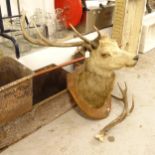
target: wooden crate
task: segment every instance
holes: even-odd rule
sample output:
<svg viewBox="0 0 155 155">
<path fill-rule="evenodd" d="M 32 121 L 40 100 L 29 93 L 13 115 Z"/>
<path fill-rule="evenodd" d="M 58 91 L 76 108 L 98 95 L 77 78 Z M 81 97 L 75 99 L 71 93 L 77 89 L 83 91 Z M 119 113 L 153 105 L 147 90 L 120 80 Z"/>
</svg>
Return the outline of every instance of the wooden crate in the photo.
<svg viewBox="0 0 155 155">
<path fill-rule="evenodd" d="M 0 59 L 0 125 L 1 125 L 13 120 L 29 111 L 32 109 L 32 80 L 33 72 L 29 69 L 24 66 L 17 61 L 9 57 L 4 57 Z"/>
<path fill-rule="evenodd" d="M 0 125 L 0 150 L 20 140 L 38 129 L 44 125 L 50 122 L 66 112 L 75 106 L 75 104 L 72 100 L 72 99 L 67 90 L 66 80 L 67 72 L 62 69 L 57 69 L 57 70 L 37 76 L 33 76 L 33 105 L 32 110 L 19 117 L 14 120 L 2 125 Z M 53 66 L 54 65 L 43 68 L 42 67 L 43 70 Z"/>
</svg>

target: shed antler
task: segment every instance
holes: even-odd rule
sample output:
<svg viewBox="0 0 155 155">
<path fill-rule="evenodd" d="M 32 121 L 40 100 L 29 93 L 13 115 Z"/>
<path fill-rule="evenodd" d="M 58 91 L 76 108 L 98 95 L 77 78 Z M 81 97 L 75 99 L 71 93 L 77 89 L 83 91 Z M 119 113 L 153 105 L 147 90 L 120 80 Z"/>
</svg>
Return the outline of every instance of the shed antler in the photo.
<svg viewBox="0 0 155 155">
<path fill-rule="evenodd" d="M 70 23 L 70 26 L 72 29 L 76 34 L 82 41 L 70 43 L 65 43 L 57 41 L 55 41 L 48 39 L 42 35 L 42 34 L 35 23 L 33 22 L 35 29 L 39 37 L 40 38 L 34 38 L 29 35 L 26 31 L 25 26 L 25 13 L 21 18 L 21 28 L 24 38 L 33 44 L 39 45 L 42 46 L 48 46 L 65 47 L 71 47 L 82 46 L 88 49 L 89 50 L 90 50 L 94 49 L 98 47 L 98 43 L 101 38 L 101 35 L 98 29 L 95 26 L 94 28 L 96 31 L 98 35 L 93 41 L 91 41 L 82 36 L 82 34 L 80 34 Z"/>
<path fill-rule="evenodd" d="M 132 97 L 132 104 L 130 109 L 129 110 L 128 105 L 127 90 L 127 85 L 125 82 L 125 87 L 123 90 L 119 84 L 118 82 L 118 86 L 120 91 L 122 95 L 122 98 L 118 97 L 117 97 L 113 95 L 111 96 L 118 100 L 122 101 L 124 105 L 124 108 L 121 114 L 115 119 L 104 127 L 95 138 L 100 141 L 103 142 L 104 138 L 104 137 L 110 129 L 111 129 L 115 126 L 123 121 L 128 115 L 129 114 L 133 111 L 134 107 L 134 100 Z"/>
</svg>

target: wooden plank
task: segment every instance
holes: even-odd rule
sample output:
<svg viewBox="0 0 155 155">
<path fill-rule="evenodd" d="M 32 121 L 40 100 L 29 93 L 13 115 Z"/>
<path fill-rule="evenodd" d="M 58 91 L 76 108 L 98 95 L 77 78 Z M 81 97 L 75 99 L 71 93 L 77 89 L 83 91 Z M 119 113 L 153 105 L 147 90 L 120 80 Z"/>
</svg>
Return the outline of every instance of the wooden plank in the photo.
<svg viewBox="0 0 155 155">
<path fill-rule="evenodd" d="M 39 128 L 55 119 L 59 116 L 61 115 L 72 108 L 75 104 L 71 102 L 71 99 L 69 94 L 67 90 L 65 90 L 43 101 L 38 104 L 36 104 L 31 112 L 29 112 L 13 121 L 6 124 L 0 126 L 0 149 L 1 149 L 10 145 L 18 141 L 24 137 L 30 134 L 35 131 Z"/>
<path fill-rule="evenodd" d="M 123 48 L 132 53 L 138 53 L 140 40 L 142 28 L 142 22 L 145 10 L 146 0 L 117 0 L 116 3 L 116 5 L 114 17 L 114 23 L 112 35 L 112 38 L 116 39 L 117 41 L 122 47 Z"/>
<path fill-rule="evenodd" d="M 127 0 L 116 0 L 115 10 L 114 12 L 113 23 L 112 38 L 116 39 L 119 45 L 123 44 L 122 43 L 122 35 L 124 30 L 124 26 L 125 12 Z"/>
</svg>

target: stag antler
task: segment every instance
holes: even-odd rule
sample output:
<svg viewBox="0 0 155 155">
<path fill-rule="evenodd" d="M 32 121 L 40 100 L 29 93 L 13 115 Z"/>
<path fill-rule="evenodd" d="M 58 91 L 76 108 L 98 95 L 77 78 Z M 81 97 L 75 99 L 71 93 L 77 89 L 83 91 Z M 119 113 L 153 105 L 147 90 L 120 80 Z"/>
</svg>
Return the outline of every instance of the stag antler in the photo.
<svg viewBox="0 0 155 155">
<path fill-rule="evenodd" d="M 34 22 L 34 25 L 36 30 L 39 37 L 39 39 L 33 38 L 26 32 L 25 27 L 25 13 L 21 18 L 21 29 L 23 33 L 24 38 L 30 42 L 37 45 L 44 46 L 48 46 L 65 47 L 70 47 L 81 46 L 85 47 L 89 50 L 91 50 L 98 47 L 98 43 L 101 37 L 101 35 L 98 29 L 95 26 L 95 29 L 98 35 L 97 38 L 96 38 L 92 41 L 90 41 L 82 36 L 82 34 L 80 34 L 70 23 L 70 25 L 72 29 L 76 34 L 82 41 L 70 43 L 57 42 L 57 41 L 50 40 L 43 36 L 39 29 L 38 28 Z"/>
<path fill-rule="evenodd" d="M 26 15 L 25 14 L 21 17 L 20 22 L 21 28 L 24 38 L 33 44 L 40 45 L 41 46 L 45 46 L 46 44 L 42 41 L 31 37 L 25 30 L 25 19 Z"/>
<path fill-rule="evenodd" d="M 118 86 L 121 92 L 122 96 L 122 98 L 112 95 L 113 98 L 114 96 L 114 98 L 122 101 L 124 105 L 124 108 L 121 114 L 115 119 L 103 128 L 95 138 L 100 141 L 103 142 L 104 138 L 104 137 L 111 128 L 112 128 L 123 121 L 127 116 L 127 115 L 133 111 L 134 107 L 134 100 L 132 97 L 132 105 L 130 109 L 128 109 L 128 105 L 127 90 L 127 85 L 125 82 L 125 87 L 123 90 L 119 84 L 118 82 Z"/>
</svg>

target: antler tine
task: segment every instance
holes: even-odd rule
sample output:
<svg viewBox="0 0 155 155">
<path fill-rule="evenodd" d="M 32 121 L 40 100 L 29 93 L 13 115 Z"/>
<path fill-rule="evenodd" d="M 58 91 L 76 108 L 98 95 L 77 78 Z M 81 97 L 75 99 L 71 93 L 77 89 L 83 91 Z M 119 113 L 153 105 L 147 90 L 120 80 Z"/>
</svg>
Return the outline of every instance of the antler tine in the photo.
<svg viewBox="0 0 155 155">
<path fill-rule="evenodd" d="M 101 38 L 101 34 L 99 30 L 95 25 L 94 28 L 96 31 L 98 35 L 98 37 L 96 39 L 98 42 Z"/>
<path fill-rule="evenodd" d="M 26 14 L 24 13 L 21 18 L 20 22 L 21 28 L 24 38 L 33 44 L 44 46 L 46 45 L 43 41 L 33 38 L 25 31 L 25 20 Z"/>
<path fill-rule="evenodd" d="M 39 37 L 41 38 L 39 39 L 37 39 L 32 37 L 26 32 L 25 27 L 25 16 L 26 18 L 25 12 L 21 18 L 21 28 L 24 38 L 33 44 L 44 46 L 48 46 L 65 47 L 71 47 L 80 46 L 84 46 L 89 49 L 90 49 L 90 51 L 93 49 L 97 48 L 96 40 L 99 40 L 101 36 L 101 35 L 98 29 L 96 28 L 95 28 L 98 33 L 98 37 L 93 41 L 91 41 L 82 36 L 74 27 L 74 26 L 70 24 L 70 25 L 72 29 L 82 41 L 70 43 L 66 43 L 50 40 L 43 36 L 42 34 L 36 25 L 34 21 L 33 23 Z"/>
<path fill-rule="evenodd" d="M 100 141 L 103 142 L 104 138 L 104 137 L 111 128 L 112 128 L 123 121 L 128 115 L 128 114 L 132 112 L 134 108 L 134 100 L 132 96 L 132 105 L 130 109 L 128 109 L 128 105 L 127 94 L 127 85 L 125 81 L 125 87 L 123 90 L 119 84 L 118 82 L 118 86 L 121 92 L 122 96 L 122 98 L 121 98 L 114 96 L 114 98 L 122 101 L 124 106 L 122 113 L 115 119 L 104 127 L 95 138 Z"/>
<path fill-rule="evenodd" d="M 41 39 L 36 39 L 31 37 L 25 30 L 25 17 L 26 17 L 25 13 L 24 13 L 21 18 L 20 22 L 21 26 L 21 28 L 24 38 L 33 44 L 44 46 L 49 46 L 64 47 L 70 47 L 83 46 L 84 42 L 82 41 L 70 43 L 66 43 L 53 41 L 48 39 L 43 36 L 37 27 L 35 23 L 34 25 L 35 27 L 40 38 Z"/>
<path fill-rule="evenodd" d="M 79 33 L 72 24 L 69 24 L 72 29 L 80 39 L 89 44 L 91 44 L 91 41 L 90 41 L 84 37 L 83 38 L 82 34 Z"/>
<path fill-rule="evenodd" d="M 72 29 L 80 39 L 83 40 L 86 43 L 88 44 L 87 46 L 89 50 L 91 51 L 92 49 L 96 49 L 99 46 L 96 44 L 96 41 L 98 41 L 100 39 L 100 33 L 99 30 L 97 30 L 97 28 L 96 28 L 96 31 L 98 31 L 98 37 L 92 41 L 91 41 L 82 36 L 75 28 L 71 23 L 70 26 Z M 91 50 L 90 50 L 90 47 L 88 47 L 88 45 L 90 45 L 91 46 Z"/>
<path fill-rule="evenodd" d="M 131 109 L 130 107 L 129 113 L 133 113 L 131 112 L 133 111 L 135 102 L 134 101 L 134 96 L 132 96 L 132 102 Z"/>
<path fill-rule="evenodd" d="M 66 47 L 71 47 L 78 46 L 82 46 L 83 44 L 83 42 L 68 43 L 56 42 L 48 39 L 42 35 L 35 22 L 33 22 L 33 24 L 36 30 L 38 35 L 39 35 L 40 39 L 42 39 L 42 42 L 43 40 L 45 44 L 49 46 Z"/>
</svg>

